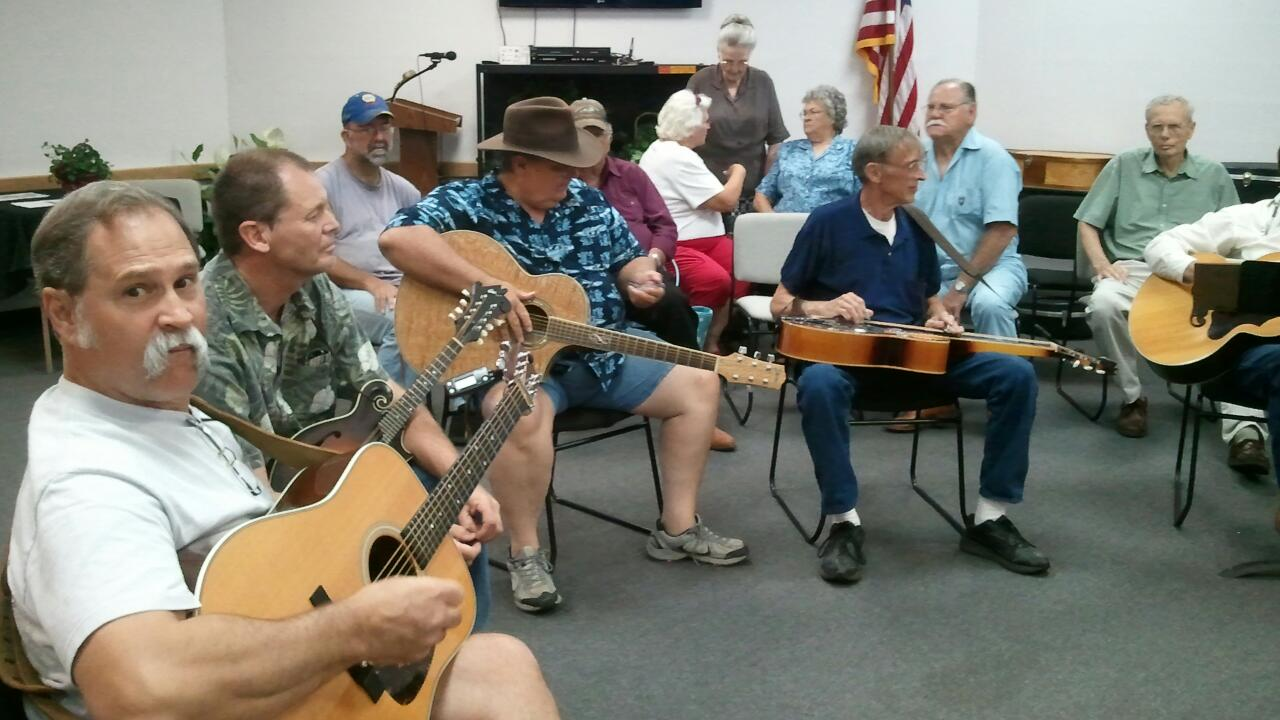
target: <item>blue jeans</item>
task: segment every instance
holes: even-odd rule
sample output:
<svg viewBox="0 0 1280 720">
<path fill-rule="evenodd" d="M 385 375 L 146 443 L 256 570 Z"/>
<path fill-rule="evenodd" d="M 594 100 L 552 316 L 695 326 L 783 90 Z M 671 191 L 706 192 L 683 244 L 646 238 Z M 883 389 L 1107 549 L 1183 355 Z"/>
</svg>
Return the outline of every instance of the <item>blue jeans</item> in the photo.
<svg viewBox="0 0 1280 720">
<path fill-rule="evenodd" d="M 1026 267 L 1020 258 L 1001 258 L 970 292 L 966 307 L 969 311 L 975 330 L 980 333 L 1008 337 L 1017 337 L 1017 313 L 1015 307 L 1027 290 L 1028 284 Z M 950 264 L 942 270 L 943 291 L 939 294 L 944 295 L 948 293 L 958 274 L 958 268 Z"/>
<path fill-rule="evenodd" d="M 399 348 L 394 327 L 394 311 L 390 309 L 378 313 L 373 295 L 363 290 L 343 289 L 343 294 L 348 300 L 356 319 L 357 325 L 376 350 L 380 366 L 399 385 L 406 388 L 416 380 L 418 373 L 403 360 Z"/>
<path fill-rule="evenodd" d="M 1267 410 L 1267 422 L 1270 438 L 1272 458 L 1280 459 L 1280 368 L 1280 344 L 1270 344 L 1251 348 L 1244 352 L 1229 379 L 1232 389 L 1251 400 L 1253 405 Z M 1280 473 L 1276 473 L 1276 480 L 1280 484 Z"/>
<path fill-rule="evenodd" d="M 854 370 L 818 363 L 803 370 L 797 383 L 803 433 L 822 496 L 822 510 L 826 515 L 846 512 L 857 505 L 858 487 L 851 456 L 848 420 L 860 386 L 881 389 L 887 378 L 914 383 L 936 382 L 939 389 L 963 398 L 986 400 L 991 416 L 987 424 L 980 480 L 980 495 L 1004 503 L 1020 503 L 1029 464 L 1029 444 L 1037 397 L 1037 381 L 1031 364 L 1023 359 L 982 352 L 955 363 L 943 377 L 872 370 Z"/>
<path fill-rule="evenodd" d="M 476 617 L 474 630 L 478 632 L 486 626 L 492 603 L 492 594 L 490 584 L 490 574 L 487 549 L 483 544 L 479 553 L 470 565 L 469 570 L 474 589 L 476 600 Z M 414 471 L 427 490 L 432 490 L 438 483 L 438 479 L 423 470 L 415 464 L 410 464 Z"/>
</svg>

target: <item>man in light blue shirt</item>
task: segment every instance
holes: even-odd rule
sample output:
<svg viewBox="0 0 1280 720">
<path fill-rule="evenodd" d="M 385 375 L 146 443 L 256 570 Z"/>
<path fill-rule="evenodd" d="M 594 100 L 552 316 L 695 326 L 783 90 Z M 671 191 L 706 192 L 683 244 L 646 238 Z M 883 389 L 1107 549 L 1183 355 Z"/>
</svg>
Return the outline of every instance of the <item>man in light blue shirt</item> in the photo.
<svg viewBox="0 0 1280 720">
<path fill-rule="evenodd" d="M 1010 337 L 1017 335 L 1015 306 L 1027 288 L 1027 271 L 1017 251 L 1018 196 L 1022 186 L 1019 166 L 1002 146 L 975 130 L 976 98 L 972 84 L 950 78 L 935 85 L 929 94 L 926 118 L 926 180 L 921 184 L 915 201 L 948 240 L 965 256 L 976 278 L 964 272 L 939 248 L 938 254 L 943 280 L 942 301 L 948 312 L 957 317 L 967 306 L 977 332 Z"/>
</svg>

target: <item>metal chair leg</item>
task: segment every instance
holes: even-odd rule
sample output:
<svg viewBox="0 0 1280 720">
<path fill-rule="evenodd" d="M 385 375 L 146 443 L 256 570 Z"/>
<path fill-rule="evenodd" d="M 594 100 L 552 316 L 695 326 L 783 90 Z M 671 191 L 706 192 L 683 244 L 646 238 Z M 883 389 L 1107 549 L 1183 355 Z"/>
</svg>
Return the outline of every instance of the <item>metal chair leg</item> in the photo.
<svg viewBox="0 0 1280 720">
<path fill-rule="evenodd" d="M 819 510 L 819 518 L 815 528 L 812 532 L 808 531 L 801 521 L 786 502 L 776 485 L 776 472 L 782 420 L 785 406 L 786 390 L 788 385 L 795 384 L 789 377 L 779 389 L 778 406 L 776 417 L 768 480 L 770 494 L 785 514 L 791 523 L 808 545 L 815 545 L 826 524 L 826 515 Z"/>
<path fill-rule="evenodd" d="M 1198 393 L 1195 405 L 1191 412 L 1192 424 L 1191 457 L 1190 455 L 1185 500 L 1182 498 L 1180 473 L 1175 472 L 1174 489 L 1174 528 L 1180 528 L 1187 517 L 1194 499 L 1195 484 L 1197 475 L 1198 455 L 1201 423 L 1199 422 L 1203 409 L 1204 398 L 1202 393 Z M 1188 387 L 1188 397 L 1190 394 L 1190 387 Z M 1181 451 L 1178 458 L 1181 462 Z"/>
<path fill-rule="evenodd" d="M 949 523 L 958 534 L 963 535 L 970 522 L 965 506 L 965 492 L 962 419 L 959 404 L 955 404 L 957 415 L 954 421 L 956 429 L 957 447 L 959 503 L 963 524 L 952 515 L 922 487 L 917 482 L 916 470 L 918 450 L 918 440 L 921 427 L 918 423 L 913 428 L 913 437 L 909 476 L 912 489 L 920 497 L 941 517 Z"/>
</svg>

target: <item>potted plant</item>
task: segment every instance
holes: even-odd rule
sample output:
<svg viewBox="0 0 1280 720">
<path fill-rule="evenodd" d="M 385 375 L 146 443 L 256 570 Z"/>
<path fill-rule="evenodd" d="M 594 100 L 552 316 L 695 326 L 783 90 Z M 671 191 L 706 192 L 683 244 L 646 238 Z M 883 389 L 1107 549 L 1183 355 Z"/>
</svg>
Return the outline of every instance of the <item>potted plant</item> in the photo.
<svg viewBox="0 0 1280 720">
<path fill-rule="evenodd" d="M 45 155 L 50 159 L 50 174 L 65 190 L 73 190 L 95 181 L 109 178 L 111 173 L 109 165 L 87 139 L 69 148 L 63 145 L 45 142 L 43 146 Z"/>
</svg>

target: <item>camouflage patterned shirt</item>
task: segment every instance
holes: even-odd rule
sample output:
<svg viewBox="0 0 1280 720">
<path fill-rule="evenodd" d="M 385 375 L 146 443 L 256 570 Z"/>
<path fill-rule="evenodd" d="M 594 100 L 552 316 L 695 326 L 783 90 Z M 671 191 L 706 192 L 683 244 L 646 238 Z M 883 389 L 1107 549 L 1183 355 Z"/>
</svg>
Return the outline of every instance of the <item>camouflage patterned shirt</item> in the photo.
<svg viewBox="0 0 1280 720">
<path fill-rule="evenodd" d="M 195 393 L 217 406 L 277 434 L 288 436 L 315 422 L 334 417 L 336 398 L 353 399 L 362 386 L 373 379 L 388 379 L 378 363 L 374 349 L 359 330 L 347 300 L 324 273 L 311 279 L 285 303 L 279 325 L 268 317 L 231 261 L 220 252 L 201 272 L 208 308 L 207 336 L 210 363 Z M 241 440 L 251 467 L 264 465 L 261 452 Z"/>
<path fill-rule="evenodd" d="M 643 255 L 643 250 L 618 212 L 609 205 L 603 194 L 580 180 L 570 180 L 566 198 L 546 213 L 542 223 L 535 223 L 528 214 L 506 191 L 494 172 L 478 180 L 456 181 L 433 189 L 420 203 L 403 209 L 391 219 L 388 227 L 425 225 L 441 233 L 461 229 L 478 231 L 490 236 L 503 245 L 527 272 L 534 274 L 563 273 L 572 277 L 584 288 L 590 304 L 590 322 L 596 326 L 622 330 L 628 327 L 623 299 L 616 284 L 616 274 L 630 261 Z M 580 353 L 606 389 L 624 359 L 619 353 L 586 352 Z"/>
</svg>

